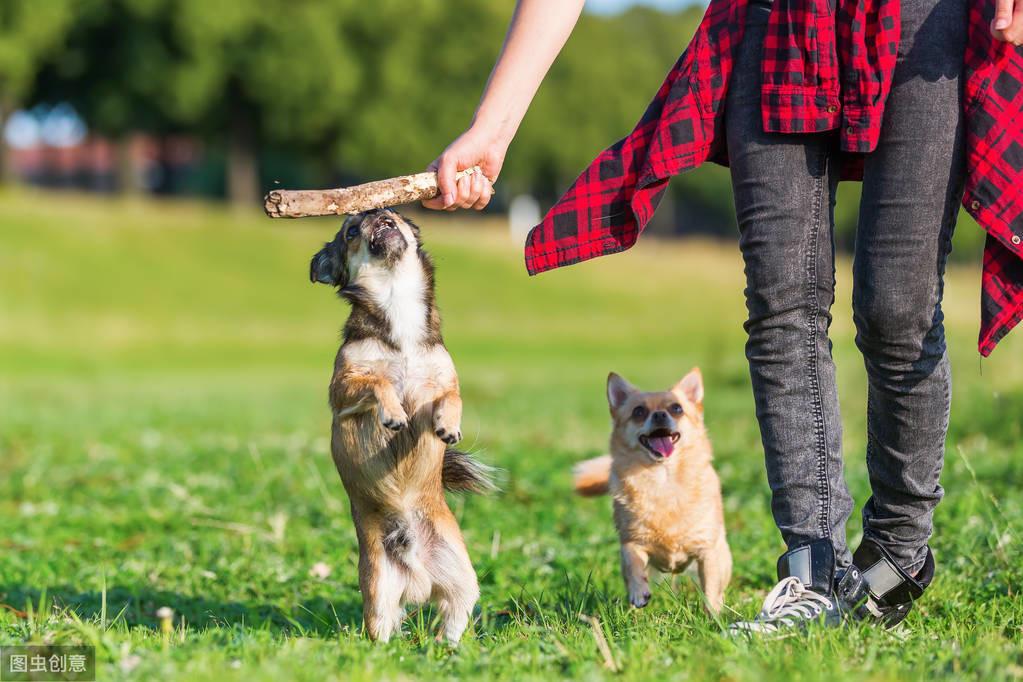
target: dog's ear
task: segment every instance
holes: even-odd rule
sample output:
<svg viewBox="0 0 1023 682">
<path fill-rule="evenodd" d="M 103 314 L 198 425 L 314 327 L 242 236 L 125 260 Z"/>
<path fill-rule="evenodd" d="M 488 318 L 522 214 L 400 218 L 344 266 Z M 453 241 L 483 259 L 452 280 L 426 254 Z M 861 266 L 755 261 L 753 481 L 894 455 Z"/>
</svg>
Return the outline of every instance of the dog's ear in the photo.
<svg viewBox="0 0 1023 682">
<path fill-rule="evenodd" d="M 607 394 L 609 405 L 612 411 L 616 410 L 622 406 L 628 399 L 633 394 L 637 391 L 630 383 L 616 373 L 613 372 L 609 374 L 607 382 Z"/>
<path fill-rule="evenodd" d="M 330 244 L 314 255 L 310 263 L 310 281 L 314 283 L 321 283 L 333 286 L 345 286 L 343 264 L 330 251 Z"/>
<path fill-rule="evenodd" d="M 704 389 L 701 370 L 697 367 L 695 367 L 673 387 L 672 392 L 681 397 L 696 405 L 701 406 L 703 401 L 704 393 Z"/>
</svg>

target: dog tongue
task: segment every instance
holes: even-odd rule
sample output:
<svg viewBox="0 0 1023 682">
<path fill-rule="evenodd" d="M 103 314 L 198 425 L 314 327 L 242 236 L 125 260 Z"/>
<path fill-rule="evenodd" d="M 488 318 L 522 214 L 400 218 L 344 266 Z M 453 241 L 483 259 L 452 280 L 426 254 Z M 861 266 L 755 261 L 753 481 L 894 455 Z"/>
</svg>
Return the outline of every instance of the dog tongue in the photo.
<svg viewBox="0 0 1023 682">
<path fill-rule="evenodd" d="M 648 441 L 651 447 L 657 452 L 666 457 L 670 456 L 674 449 L 674 444 L 670 437 L 649 437 Z"/>
</svg>

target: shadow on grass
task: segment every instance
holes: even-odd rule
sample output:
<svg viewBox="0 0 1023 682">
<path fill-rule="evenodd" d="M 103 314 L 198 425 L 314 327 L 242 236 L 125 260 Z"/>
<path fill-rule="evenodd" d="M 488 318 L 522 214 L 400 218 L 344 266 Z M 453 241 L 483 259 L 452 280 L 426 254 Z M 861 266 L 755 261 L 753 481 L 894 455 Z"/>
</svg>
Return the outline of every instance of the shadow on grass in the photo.
<svg viewBox="0 0 1023 682">
<path fill-rule="evenodd" d="M 116 586 L 108 589 L 106 595 L 106 616 L 108 624 L 119 618 L 129 627 L 142 626 L 155 629 L 159 626 L 156 611 L 166 605 L 174 610 L 176 626 L 183 617 L 186 628 L 196 630 L 212 627 L 240 626 L 267 630 L 272 633 L 310 635 L 329 637 L 336 635 L 339 630 L 359 630 L 362 620 L 361 596 L 357 592 L 335 600 L 318 597 L 306 600 L 296 605 L 282 606 L 267 603 L 217 600 L 174 592 Z M 103 594 L 99 591 L 82 591 L 69 586 L 60 586 L 43 590 L 32 587 L 10 585 L 0 587 L 0 601 L 19 609 L 38 608 L 41 598 L 54 607 L 69 609 L 86 621 L 100 621 L 103 611 Z"/>
<path fill-rule="evenodd" d="M 242 628 L 265 631 L 273 635 L 308 636 L 327 639 L 335 637 L 341 632 L 359 633 L 362 627 L 362 599 L 357 589 L 338 599 L 312 598 L 299 603 L 277 604 L 255 601 L 228 601 L 170 591 L 114 586 L 106 590 L 106 618 L 108 624 L 123 623 L 127 628 L 144 627 L 158 632 L 157 610 L 167 605 L 175 612 L 175 627 L 181 627 L 182 618 L 187 631 L 200 632 L 209 628 Z M 577 581 L 567 578 L 568 586 L 535 592 L 521 590 L 515 595 L 475 610 L 477 637 L 525 625 L 546 627 L 551 621 L 577 623 L 579 613 L 596 614 L 606 620 L 622 607 L 623 600 L 607 598 L 606 590 L 596 589 L 587 581 Z M 103 595 L 99 590 L 83 591 L 67 585 L 42 589 L 20 585 L 0 585 L 0 602 L 20 610 L 46 611 L 69 609 L 85 622 L 99 623 L 103 616 Z M 429 639 L 436 628 L 439 615 L 430 603 L 417 608 L 409 606 L 405 627 L 407 637 Z"/>
</svg>

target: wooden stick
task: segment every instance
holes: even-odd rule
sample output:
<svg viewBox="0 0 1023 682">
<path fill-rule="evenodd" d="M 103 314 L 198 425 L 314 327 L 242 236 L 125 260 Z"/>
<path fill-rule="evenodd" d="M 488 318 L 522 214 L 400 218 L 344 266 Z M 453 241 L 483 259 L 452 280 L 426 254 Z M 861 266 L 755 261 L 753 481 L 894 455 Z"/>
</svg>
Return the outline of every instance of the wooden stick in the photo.
<svg viewBox="0 0 1023 682">
<path fill-rule="evenodd" d="M 603 631 L 598 617 L 579 613 L 580 619 L 590 624 L 592 633 L 598 649 L 602 656 L 604 661 L 604 667 L 613 672 L 618 672 L 620 669 L 614 658 L 609 645 Z"/>
<path fill-rule="evenodd" d="M 272 218 L 296 218 L 317 216 L 357 214 L 364 211 L 420 201 L 436 197 L 438 193 L 437 175 L 433 171 L 376 181 L 347 188 L 319 190 L 275 190 L 266 195 L 264 206 L 266 214 Z M 482 171 L 477 166 L 458 172 L 456 180 Z"/>
</svg>

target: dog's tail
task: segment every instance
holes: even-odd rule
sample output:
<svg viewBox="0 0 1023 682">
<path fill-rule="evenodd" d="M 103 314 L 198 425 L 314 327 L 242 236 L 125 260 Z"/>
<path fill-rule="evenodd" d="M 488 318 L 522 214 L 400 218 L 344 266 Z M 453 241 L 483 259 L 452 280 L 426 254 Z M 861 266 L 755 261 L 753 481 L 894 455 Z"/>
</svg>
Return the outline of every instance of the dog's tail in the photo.
<svg viewBox="0 0 1023 682">
<path fill-rule="evenodd" d="M 468 453 L 448 447 L 444 455 L 442 471 L 442 482 L 445 489 L 450 492 L 462 492 L 484 494 L 496 491 L 497 486 L 494 480 L 497 473 L 496 469 L 477 460 Z"/>
<path fill-rule="evenodd" d="M 588 497 L 603 495 L 609 493 L 609 482 L 611 471 L 611 455 L 606 455 L 580 462 L 573 469 L 573 477 L 574 489 L 577 494 Z"/>
</svg>

